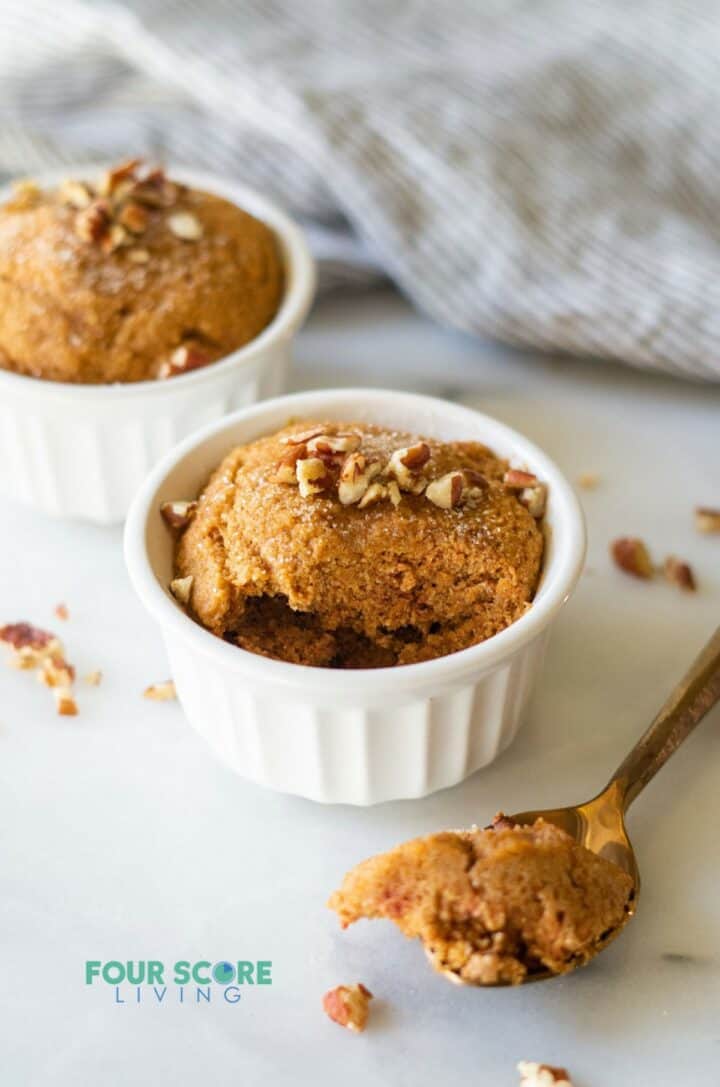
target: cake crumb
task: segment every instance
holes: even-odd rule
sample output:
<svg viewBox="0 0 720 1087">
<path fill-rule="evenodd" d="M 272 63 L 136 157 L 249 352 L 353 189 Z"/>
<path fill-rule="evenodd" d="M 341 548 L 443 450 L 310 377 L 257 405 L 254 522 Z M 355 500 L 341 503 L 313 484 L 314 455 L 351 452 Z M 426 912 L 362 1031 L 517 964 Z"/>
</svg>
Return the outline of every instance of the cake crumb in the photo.
<svg viewBox="0 0 720 1087">
<path fill-rule="evenodd" d="M 0 629 L 0 641 L 11 647 L 10 666 L 20 670 L 34 670 L 40 682 L 52 690 L 57 713 L 62 716 L 75 716 L 79 712 L 72 692 L 76 669 L 66 661 L 63 643 L 54 634 L 23 621 L 7 624 Z"/>
<path fill-rule="evenodd" d="M 99 686 L 102 682 L 103 674 L 99 669 L 86 674 L 84 677 L 84 681 L 87 685 L 95 687 Z"/>
<path fill-rule="evenodd" d="M 577 478 L 577 483 L 580 488 L 587 490 L 592 490 L 596 489 L 600 482 L 601 477 L 597 473 L 591 472 L 583 472 Z"/>
<path fill-rule="evenodd" d="M 67 621 L 69 618 L 69 611 L 67 605 L 64 603 L 60 603 L 55 606 L 54 613 L 57 618 L 62 621 Z"/>
</svg>

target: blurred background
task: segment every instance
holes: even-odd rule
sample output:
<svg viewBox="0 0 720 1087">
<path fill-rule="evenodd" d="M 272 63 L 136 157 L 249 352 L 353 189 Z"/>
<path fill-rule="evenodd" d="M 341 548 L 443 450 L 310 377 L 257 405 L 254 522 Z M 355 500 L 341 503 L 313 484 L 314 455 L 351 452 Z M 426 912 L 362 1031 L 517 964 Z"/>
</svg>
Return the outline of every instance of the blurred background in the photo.
<svg viewBox="0 0 720 1087">
<path fill-rule="evenodd" d="M 720 138 L 716 121 L 720 111 L 720 9 L 716 3 L 651 0 L 584 2 L 573 0 L 309 0 L 301 5 L 289 0 L 130 0 L 123 2 L 4 0 L 0 8 L 0 169 L 5 176 L 37 173 L 46 167 L 143 152 L 234 178 L 270 193 L 308 226 L 321 267 L 322 289 L 355 289 L 387 277 L 422 311 L 443 325 L 514 344 L 622 362 L 708 380 L 720 378 L 716 346 L 720 329 Z"/>
</svg>

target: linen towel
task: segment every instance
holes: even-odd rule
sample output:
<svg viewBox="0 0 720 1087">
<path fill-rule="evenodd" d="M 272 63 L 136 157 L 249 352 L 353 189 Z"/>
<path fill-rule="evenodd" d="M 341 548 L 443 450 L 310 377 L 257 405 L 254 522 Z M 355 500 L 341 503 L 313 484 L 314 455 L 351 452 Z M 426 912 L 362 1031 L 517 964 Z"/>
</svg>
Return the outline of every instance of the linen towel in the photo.
<svg viewBox="0 0 720 1087">
<path fill-rule="evenodd" d="M 420 308 L 445 325 L 537 348 L 607 358 L 705 379 L 720 379 L 720 6 L 700 0 L 601 0 L 308 0 L 129 0 L 123 3 L 82 0 L 0 0 L 0 171 L 30 175 L 46 166 L 140 151 L 223 173 L 269 192 L 309 226 L 325 283 L 360 283 L 384 273 Z"/>
</svg>

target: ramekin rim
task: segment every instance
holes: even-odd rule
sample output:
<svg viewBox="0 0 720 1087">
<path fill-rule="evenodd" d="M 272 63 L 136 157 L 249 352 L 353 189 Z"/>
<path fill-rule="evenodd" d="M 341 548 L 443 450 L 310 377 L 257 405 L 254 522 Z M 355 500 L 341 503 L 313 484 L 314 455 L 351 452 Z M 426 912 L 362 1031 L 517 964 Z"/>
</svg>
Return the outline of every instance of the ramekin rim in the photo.
<svg viewBox="0 0 720 1087">
<path fill-rule="evenodd" d="M 35 393 L 55 399 L 97 399 L 106 403 L 120 399 L 165 394 L 223 377 L 234 367 L 251 363 L 269 347 L 298 330 L 311 306 L 317 282 L 316 266 L 303 231 L 277 204 L 255 189 L 208 172 L 171 164 L 166 170 L 179 180 L 232 200 L 240 207 L 258 215 L 280 238 L 286 257 L 286 283 L 280 307 L 268 325 L 252 340 L 209 365 L 174 377 L 171 384 L 154 379 L 135 382 L 119 382 L 104 384 L 89 384 L 52 381 L 14 372 L 0 368 L 0 385 L 29 394 Z M 71 172 L 99 172 L 111 164 L 102 161 L 62 167 L 40 172 L 35 179 L 41 184 L 54 184 Z M 0 186 L 0 203 L 12 192 L 11 182 Z"/>
<path fill-rule="evenodd" d="M 229 669 L 279 687 L 337 696 L 363 688 L 371 680 L 375 696 L 380 688 L 442 686 L 470 673 L 485 674 L 529 643 L 547 627 L 570 596 L 582 571 L 586 549 L 585 519 L 576 493 L 554 461 L 520 432 L 489 415 L 463 405 L 420 394 L 380 388 L 335 388 L 287 394 L 241 409 L 208 425 L 182 441 L 157 464 L 136 494 L 127 517 L 124 532 L 125 561 L 136 595 L 163 630 L 170 630 L 204 656 L 209 656 Z M 530 466 L 539 467 L 562 519 L 564 540 L 558 540 L 554 530 L 555 552 L 544 572 L 546 580 L 551 569 L 552 582 L 544 586 L 526 613 L 505 629 L 485 641 L 450 654 L 419 663 L 370 669 L 344 670 L 295 664 L 264 657 L 224 642 L 186 614 L 168 594 L 153 571 L 147 551 L 146 537 L 151 516 L 159 516 L 153 499 L 169 472 L 183 459 L 224 430 L 273 412 L 282 404 L 288 403 L 288 416 L 322 408 L 323 401 L 339 396 L 364 398 L 365 402 L 398 398 L 419 408 L 432 406 L 485 423 L 505 435 L 511 445 L 521 446 Z"/>
</svg>

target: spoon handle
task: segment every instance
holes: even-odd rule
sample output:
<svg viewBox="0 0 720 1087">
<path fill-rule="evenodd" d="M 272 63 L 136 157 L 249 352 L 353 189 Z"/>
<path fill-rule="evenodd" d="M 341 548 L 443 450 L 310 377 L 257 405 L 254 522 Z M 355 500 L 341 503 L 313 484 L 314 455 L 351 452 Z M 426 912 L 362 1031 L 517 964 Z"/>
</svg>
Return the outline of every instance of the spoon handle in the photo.
<svg viewBox="0 0 720 1087">
<path fill-rule="evenodd" d="M 674 689 L 647 730 L 639 740 L 612 777 L 610 783 L 618 789 L 624 812 L 720 698 L 720 628 L 718 628 L 694 662 L 687 673 Z"/>
</svg>

